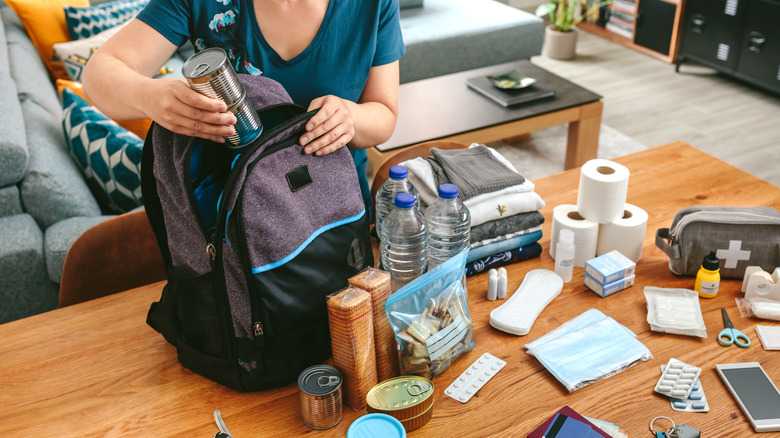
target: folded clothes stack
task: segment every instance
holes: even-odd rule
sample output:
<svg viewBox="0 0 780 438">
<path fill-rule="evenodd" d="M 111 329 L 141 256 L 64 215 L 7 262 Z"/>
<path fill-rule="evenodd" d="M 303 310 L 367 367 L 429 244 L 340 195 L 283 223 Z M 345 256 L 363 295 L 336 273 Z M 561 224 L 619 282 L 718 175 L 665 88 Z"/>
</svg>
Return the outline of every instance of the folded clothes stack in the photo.
<svg viewBox="0 0 780 438">
<path fill-rule="evenodd" d="M 481 144 L 472 144 L 469 148 L 448 150 L 431 149 L 432 157 L 417 158 L 400 163 L 408 169 L 408 178 L 420 192 L 421 212 L 436 200 L 438 185 L 446 183 L 456 184 L 459 189 L 459 196 L 470 212 L 472 224 L 470 240 L 470 249 L 465 272 L 470 275 L 501 266 L 539 256 L 542 251 L 538 241 L 542 236 L 542 224 L 545 218 L 538 211 L 544 207 L 544 202 L 534 190 L 534 184 L 522 176 L 509 161 L 493 149 Z"/>
</svg>

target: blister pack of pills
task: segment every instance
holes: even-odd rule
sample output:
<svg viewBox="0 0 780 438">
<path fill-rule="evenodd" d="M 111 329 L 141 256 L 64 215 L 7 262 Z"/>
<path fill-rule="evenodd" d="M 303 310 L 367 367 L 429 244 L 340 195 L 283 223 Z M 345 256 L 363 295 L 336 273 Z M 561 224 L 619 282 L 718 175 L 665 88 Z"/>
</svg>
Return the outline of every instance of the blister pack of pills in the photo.
<svg viewBox="0 0 780 438">
<path fill-rule="evenodd" d="M 658 393 L 674 398 L 686 399 L 692 391 L 694 385 L 698 380 L 701 372 L 701 368 L 688 364 L 673 358 L 671 358 L 663 371 L 662 375 L 654 389 Z"/>
<path fill-rule="evenodd" d="M 478 359 L 466 370 L 445 390 L 445 394 L 464 404 L 496 374 L 506 365 L 506 362 L 497 358 L 489 353 L 485 353 Z"/>
<path fill-rule="evenodd" d="M 693 385 L 691 393 L 685 398 L 670 398 L 670 404 L 673 410 L 677 411 L 692 412 L 706 412 L 710 411 L 708 402 L 700 381 L 697 380 Z M 661 364 L 661 371 L 663 372 L 666 366 Z"/>
</svg>

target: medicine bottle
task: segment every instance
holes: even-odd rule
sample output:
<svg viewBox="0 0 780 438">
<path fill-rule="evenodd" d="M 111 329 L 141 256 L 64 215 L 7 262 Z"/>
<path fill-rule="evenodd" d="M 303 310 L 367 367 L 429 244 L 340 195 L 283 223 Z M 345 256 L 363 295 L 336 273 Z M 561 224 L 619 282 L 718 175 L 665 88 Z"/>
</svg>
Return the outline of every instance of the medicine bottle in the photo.
<svg viewBox="0 0 780 438">
<path fill-rule="evenodd" d="M 713 250 L 710 254 L 704 257 L 701 267 L 697 274 L 694 288 L 696 292 L 698 292 L 700 297 L 705 298 L 712 298 L 716 296 L 718 291 L 720 279 L 719 268 L 719 260 Z"/>
<path fill-rule="evenodd" d="M 562 229 L 559 233 L 559 237 L 556 244 L 555 265 L 554 272 L 562 278 L 564 283 L 566 283 L 572 280 L 575 255 L 574 232 L 568 229 Z"/>
</svg>

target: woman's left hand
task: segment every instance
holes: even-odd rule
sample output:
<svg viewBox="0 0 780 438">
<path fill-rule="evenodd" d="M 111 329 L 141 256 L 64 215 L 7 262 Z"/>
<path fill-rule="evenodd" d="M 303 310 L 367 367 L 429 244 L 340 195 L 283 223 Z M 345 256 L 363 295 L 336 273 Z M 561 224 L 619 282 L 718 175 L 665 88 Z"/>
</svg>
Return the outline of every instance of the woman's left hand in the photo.
<svg viewBox="0 0 780 438">
<path fill-rule="evenodd" d="M 349 111 L 347 101 L 332 95 L 327 95 L 313 100 L 309 106 L 308 111 L 318 108 L 321 109 L 309 121 L 306 126 L 306 133 L 300 137 L 299 142 L 303 146 L 306 154 L 326 155 L 348 144 L 356 134 L 352 115 Z"/>
</svg>

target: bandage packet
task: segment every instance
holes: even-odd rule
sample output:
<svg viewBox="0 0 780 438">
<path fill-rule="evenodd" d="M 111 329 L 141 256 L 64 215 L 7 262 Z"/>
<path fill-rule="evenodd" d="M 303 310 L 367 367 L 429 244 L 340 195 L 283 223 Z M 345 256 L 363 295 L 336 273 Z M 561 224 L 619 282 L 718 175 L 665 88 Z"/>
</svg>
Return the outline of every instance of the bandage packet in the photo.
<svg viewBox="0 0 780 438">
<path fill-rule="evenodd" d="M 707 338 L 706 327 L 704 322 L 697 292 L 693 290 L 678 288 L 662 288 L 650 286 L 645 286 L 644 293 L 647 303 L 647 320 L 652 331 L 670 333 Z"/>
</svg>

